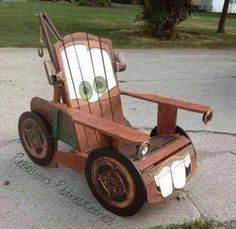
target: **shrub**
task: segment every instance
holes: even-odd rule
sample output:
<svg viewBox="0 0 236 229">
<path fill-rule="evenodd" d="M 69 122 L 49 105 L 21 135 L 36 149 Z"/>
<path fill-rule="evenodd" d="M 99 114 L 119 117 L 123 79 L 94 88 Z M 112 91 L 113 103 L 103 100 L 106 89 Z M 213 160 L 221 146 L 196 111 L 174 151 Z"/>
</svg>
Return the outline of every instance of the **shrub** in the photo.
<svg viewBox="0 0 236 229">
<path fill-rule="evenodd" d="M 131 0 L 113 0 L 111 1 L 115 3 L 126 4 L 130 4 L 131 2 Z"/>
<path fill-rule="evenodd" d="M 142 1 L 144 0 L 112 0 L 113 3 L 128 4 L 138 5 L 142 4 Z"/>
<path fill-rule="evenodd" d="M 111 0 L 96 0 L 96 4 L 94 5 L 101 7 L 111 7 Z"/>
<path fill-rule="evenodd" d="M 79 0 L 78 4 L 81 6 L 92 6 L 107 7 L 111 7 L 111 0 Z"/>
<path fill-rule="evenodd" d="M 87 6 L 88 5 L 87 0 L 79 0 L 78 3 L 78 5 L 83 6 Z"/>
<path fill-rule="evenodd" d="M 158 37 L 169 38 L 173 37 L 174 33 L 174 27 L 182 21 L 186 19 L 191 13 L 191 0 L 144 0 L 142 5 L 141 10 L 137 18 L 139 20 L 144 22 L 144 27 L 143 29 L 148 35 Z"/>
</svg>

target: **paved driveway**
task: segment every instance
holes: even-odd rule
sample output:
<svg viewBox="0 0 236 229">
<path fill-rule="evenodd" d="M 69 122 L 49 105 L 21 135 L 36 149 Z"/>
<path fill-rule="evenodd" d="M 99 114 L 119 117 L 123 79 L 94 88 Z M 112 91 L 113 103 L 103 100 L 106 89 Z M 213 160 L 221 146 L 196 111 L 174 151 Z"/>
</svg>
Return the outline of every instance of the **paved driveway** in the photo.
<svg viewBox="0 0 236 229">
<path fill-rule="evenodd" d="M 236 157 L 236 50 L 158 50 L 123 50 L 129 66 L 127 72 L 119 74 L 120 87 L 129 90 L 145 91 L 211 105 L 214 110 L 214 119 L 207 127 L 201 121 L 201 115 L 184 111 L 179 111 L 178 124 L 188 131 L 194 142 L 198 155 L 198 170 L 184 191 L 180 193 L 185 199 L 181 202 L 173 198 L 159 205 L 146 205 L 140 213 L 130 218 L 121 218 L 113 215 L 102 208 L 94 199 L 88 189 L 85 178 L 63 167 L 56 169 L 42 168 L 35 166 L 36 173 L 50 180 L 48 186 L 23 168 L 17 166 L 17 161 L 22 160 L 34 166 L 23 153 L 21 145 L 18 140 L 17 127 L 18 118 L 21 113 L 29 109 L 30 100 L 34 96 L 38 96 L 48 99 L 52 98 L 52 87 L 48 85 L 41 58 L 37 58 L 37 49 L 0 48 L 0 173 L 0 228 L 30 228 L 126 228 L 147 228 L 160 224 L 180 223 L 202 217 L 212 218 L 222 222 L 229 221 L 233 223 L 236 219 L 236 177 L 235 173 Z M 155 126 L 156 118 L 156 105 L 123 97 L 123 107 L 125 115 L 133 125 L 146 131 L 150 131 Z M 64 192 L 69 192 L 81 199 L 81 204 L 74 203 Z M 5 180 L 11 181 L 9 185 L 4 185 Z"/>
</svg>

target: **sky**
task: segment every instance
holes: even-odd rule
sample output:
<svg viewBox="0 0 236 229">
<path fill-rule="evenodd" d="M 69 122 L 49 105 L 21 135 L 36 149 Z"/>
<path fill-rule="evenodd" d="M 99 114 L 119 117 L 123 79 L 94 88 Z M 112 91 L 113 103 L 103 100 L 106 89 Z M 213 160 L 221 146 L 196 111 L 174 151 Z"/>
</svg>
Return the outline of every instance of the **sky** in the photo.
<svg viewBox="0 0 236 229">
<path fill-rule="evenodd" d="M 223 7 L 224 1 L 225 0 L 213 0 L 212 3 L 213 7 L 213 11 L 216 12 L 221 12 Z M 234 13 L 236 13 L 236 3 L 232 3 L 234 4 L 230 4 L 229 8 L 229 12 Z"/>
</svg>

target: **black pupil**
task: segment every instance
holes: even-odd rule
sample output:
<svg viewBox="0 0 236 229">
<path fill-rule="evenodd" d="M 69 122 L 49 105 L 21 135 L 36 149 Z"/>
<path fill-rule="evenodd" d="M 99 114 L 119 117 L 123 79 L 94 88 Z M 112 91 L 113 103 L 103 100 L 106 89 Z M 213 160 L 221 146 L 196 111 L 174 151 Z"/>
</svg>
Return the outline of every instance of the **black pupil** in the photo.
<svg viewBox="0 0 236 229">
<path fill-rule="evenodd" d="M 83 90 L 84 94 L 88 94 L 89 92 L 89 91 L 88 87 L 84 86 Z"/>
</svg>

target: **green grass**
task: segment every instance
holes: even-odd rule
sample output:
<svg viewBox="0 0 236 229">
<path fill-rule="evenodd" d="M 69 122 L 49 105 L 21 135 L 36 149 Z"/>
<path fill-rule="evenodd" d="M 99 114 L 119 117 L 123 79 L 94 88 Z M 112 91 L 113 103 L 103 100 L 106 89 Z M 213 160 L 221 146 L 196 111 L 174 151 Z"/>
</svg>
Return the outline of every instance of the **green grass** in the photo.
<svg viewBox="0 0 236 229">
<path fill-rule="evenodd" d="M 59 32 L 63 35 L 77 31 L 84 31 L 97 34 L 104 37 L 112 39 L 114 47 L 119 48 L 158 48 L 156 47 L 170 48 L 174 47 L 179 48 L 225 48 L 236 47 L 236 16 L 228 18 L 226 28 L 227 34 L 217 34 L 215 31 L 220 16 L 206 13 L 193 13 L 191 17 L 186 21 L 182 23 L 177 27 L 178 35 L 176 39 L 168 41 L 161 40 L 140 36 L 138 32 L 141 26 L 141 22 L 135 22 L 134 20 L 139 10 L 139 6 L 116 5 L 112 8 L 101 8 L 83 7 L 66 2 L 59 2 L 55 3 L 49 2 L 28 2 L 0 1 L 0 46 L 5 47 L 37 47 L 39 40 L 39 29 L 37 16 L 35 16 L 38 11 L 46 11 L 55 24 Z"/>
<path fill-rule="evenodd" d="M 216 228 L 217 223 L 212 220 L 204 219 L 206 220 L 200 219 L 197 220 L 188 222 L 181 225 L 174 224 L 167 226 L 157 226 L 152 229 L 211 229 Z"/>
</svg>

